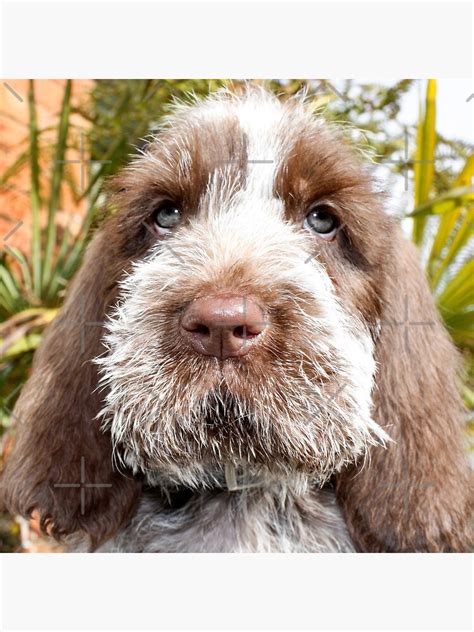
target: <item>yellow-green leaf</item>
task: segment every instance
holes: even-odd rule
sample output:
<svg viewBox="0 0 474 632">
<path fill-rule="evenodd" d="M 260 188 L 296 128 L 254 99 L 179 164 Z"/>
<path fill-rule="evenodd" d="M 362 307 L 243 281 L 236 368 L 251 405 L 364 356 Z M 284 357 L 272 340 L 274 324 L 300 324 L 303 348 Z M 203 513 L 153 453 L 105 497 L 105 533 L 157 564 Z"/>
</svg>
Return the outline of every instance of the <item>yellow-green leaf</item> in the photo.
<svg viewBox="0 0 474 632">
<path fill-rule="evenodd" d="M 418 130 L 414 169 L 415 203 L 415 207 L 418 207 L 429 199 L 430 193 L 432 188 L 436 143 L 436 80 L 428 80 L 427 86 L 424 112 L 421 115 Z M 421 216 L 414 219 L 413 232 L 413 238 L 416 244 L 420 244 L 422 240 L 427 217 Z"/>
</svg>

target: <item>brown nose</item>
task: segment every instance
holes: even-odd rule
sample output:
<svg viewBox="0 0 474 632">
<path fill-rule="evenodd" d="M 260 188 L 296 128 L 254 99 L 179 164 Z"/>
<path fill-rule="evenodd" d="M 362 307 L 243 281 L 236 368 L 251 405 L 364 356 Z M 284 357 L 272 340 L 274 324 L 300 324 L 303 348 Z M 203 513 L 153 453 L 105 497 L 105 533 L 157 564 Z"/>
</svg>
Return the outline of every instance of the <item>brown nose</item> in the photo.
<svg viewBox="0 0 474 632">
<path fill-rule="evenodd" d="M 194 350 L 204 355 L 213 356 L 222 359 L 245 355 L 259 339 L 266 326 L 263 310 L 252 299 L 242 296 L 215 296 L 197 299 L 188 305 L 181 319 L 181 333 L 190 343 Z"/>
</svg>

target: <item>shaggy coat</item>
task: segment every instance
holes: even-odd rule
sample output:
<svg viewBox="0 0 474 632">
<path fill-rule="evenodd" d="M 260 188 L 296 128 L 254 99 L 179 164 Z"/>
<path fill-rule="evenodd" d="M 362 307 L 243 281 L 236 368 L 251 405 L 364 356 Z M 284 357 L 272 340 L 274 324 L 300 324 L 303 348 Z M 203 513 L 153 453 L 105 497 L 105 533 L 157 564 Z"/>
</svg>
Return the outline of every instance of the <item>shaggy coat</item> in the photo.
<svg viewBox="0 0 474 632">
<path fill-rule="evenodd" d="M 283 102 L 261 90 L 249 90 L 239 95 L 221 93 L 201 102 L 178 106 L 140 155 L 112 181 L 108 215 L 91 242 L 61 313 L 48 329 L 14 412 L 18 421 L 15 445 L 2 480 L 9 510 L 27 516 L 37 511 L 43 529 L 57 538 L 72 537 L 76 546 L 109 551 L 463 551 L 470 547 L 470 474 L 463 452 L 462 432 L 464 412 L 456 381 L 457 355 L 441 323 L 412 245 L 404 239 L 395 221 L 383 212 L 383 199 L 362 159 L 346 142 L 341 132 L 313 115 L 300 97 Z M 224 354 L 225 340 L 218 354 L 209 342 L 209 328 L 188 322 L 207 304 L 231 303 L 245 326 L 231 329 L 232 345 L 240 337 L 243 347 Z M 262 322 L 249 323 L 250 308 Z"/>
</svg>

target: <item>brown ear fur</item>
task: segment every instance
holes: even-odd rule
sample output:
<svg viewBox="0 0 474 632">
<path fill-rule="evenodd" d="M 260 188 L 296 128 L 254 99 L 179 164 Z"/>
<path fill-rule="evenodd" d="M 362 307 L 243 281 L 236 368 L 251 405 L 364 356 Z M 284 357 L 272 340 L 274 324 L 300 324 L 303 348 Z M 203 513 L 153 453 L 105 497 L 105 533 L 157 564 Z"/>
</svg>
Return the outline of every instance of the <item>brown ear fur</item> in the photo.
<svg viewBox="0 0 474 632">
<path fill-rule="evenodd" d="M 415 249 L 399 234 L 394 243 L 393 255 L 386 273 L 381 329 L 376 349 L 378 372 L 376 380 L 374 417 L 386 430 L 394 441 L 386 449 L 372 448 L 364 466 L 344 472 L 337 481 L 337 493 L 354 540 L 362 551 L 467 551 L 472 544 L 471 515 L 471 478 L 463 446 L 463 427 L 465 416 L 456 380 L 458 360 L 455 350 L 439 319 L 427 284 L 419 268 Z"/>
<path fill-rule="evenodd" d="M 17 424 L 14 449 L 6 465 L 2 483 L 6 504 L 12 512 L 27 516 L 36 510 L 39 514 L 42 529 L 58 537 L 82 530 L 90 536 L 93 547 L 112 534 L 131 513 L 139 491 L 139 484 L 130 477 L 113 470 L 111 439 L 100 431 L 100 423 L 95 419 L 100 407 L 100 395 L 97 391 L 97 371 L 91 360 L 101 352 L 102 323 L 107 307 L 113 299 L 116 278 L 120 271 L 113 250 L 113 240 L 107 230 L 101 230 L 93 240 L 86 254 L 83 266 L 72 284 L 62 311 L 49 328 L 33 362 L 32 375 L 24 387 L 14 411 Z M 78 487 L 61 487 L 66 484 L 74 484 Z"/>
</svg>

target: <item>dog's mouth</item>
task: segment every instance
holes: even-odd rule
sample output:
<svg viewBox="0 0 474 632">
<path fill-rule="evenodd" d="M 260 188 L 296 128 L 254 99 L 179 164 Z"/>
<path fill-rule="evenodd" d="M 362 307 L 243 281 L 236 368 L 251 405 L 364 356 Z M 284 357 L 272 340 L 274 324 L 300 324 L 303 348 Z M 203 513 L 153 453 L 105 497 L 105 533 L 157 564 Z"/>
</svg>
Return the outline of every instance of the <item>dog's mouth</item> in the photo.
<svg viewBox="0 0 474 632">
<path fill-rule="evenodd" d="M 255 412 L 258 408 L 253 400 L 244 401 L 228 386 L 226 376 L 230 376 L 231 380 L 238 380 L 236 368 L 232 363 L 222 363 L 215 371 L 221 378 L 218 384 L 206 392 L 204 399 L 207 404 L 196 408 L 194 420 L 184 420 L 178 416 L 174 418 L 172 435 L 163 440 L 162 446 L 171 450 L 167 459 L 164 454 L 155 452 L 150 460 L 142 461 L 141 469 L 145 472 L 147 481 L 170 491 L 185 488 L 195 490 L 220 490 L 231 492 L 258 489 L 274 489 L 283 485 L 299 494 L 308 488 L 311 481 L 319 480 L 314 470 L 313 454 L 309 446 L 285 445 L 285 439 L 291 438 L 291 428 L 284 432 L 286 438 L 282 441 L 282 432 L 277 430 L 277 419 L 273 426 L 270 420 Z M 157 436 L 157 444 L 161 443 Z"/>
<path fill-rule="evenodd" d="M 131 441 L 121 444 L 126 463 L 134 465 L 140 456 L 139 469 L 145 473 L 148 481 L 152 484 L 170 488 L 184 486 L 194 489 L 224 489 L 229 491 L 274 486 L 275 482 L 290 481 L 299 488 L 306 485 L 308 480 L 324 478 L 334 467 L 328 447 L 331 443 L 342 443 L 342 437 L 330 436 L 338 431 L 331 429 L 327 411 L 315 407 L 311 416 L 291 419 L 284 415 L 283 406 L 272 410 L 256 397 L 245 400 L 233 391 L 223 378 L 218 385 L 204 393 L 194 407 L 181 413 L 179 402 L 173 407 L 163 407 L 143 434 L 138 428 Z M 347 444 L 352 437 L 346 436 Z"/>
<path fill-rule="evenodd" d="M 234 424 L 239 423 L 247 427 L 249 423 L 249 415 L 244 415 L 233 419 L 229 417 L 229 411 L 235 409 L 235 399 L 226 388 L 221 387 L 218 396 L 216 392 L 210 392 L 209 399 L 212 403 L 203 416 L 203 422 L 210 432 L 220 432 L 224 431 Z"/>
<path fill-rule="evenodd" d="M 225 416 L 233 407 L 237 398 L 251 401 L 253 388 L 258 384 L 261 389 L 264 367 L 260 368 L 252 356 L 222 359 L 216 358 L 200 358 L 202 369 L 197 380 L 192 384 L 195 391 L 216 401 L 216 419 L 212 419 L 212 415 L 206 421 L 210 420 L 214 423 Z M 227 403 L 225 407 L 222 402 Z"/>
<path fill-rule="evenodd" d="M 241 358 L 200 358 L 186 380 L 169 375 L 168 389 L 158 392 L 152 388 L 152 380 L 140 384 L 130 392 L 131 398 L 119 400 L 120 406 L 110 406 L 108 418 L 117 453 L 136 472 L 144 472 L 149 483 L 172 487 L 186 486 L 192 489 L 215 488 L 231 490 L 266 486 L 274 480 L 317 480 L 322 482 L 344 465 L 363 453 L 377 431 L 369 416 L 356 406 L 351 385 L 339 393 L 336 370 L 310 373 L 302 358 L 299 363 L 280 360 L 280 364 L 265 362 L 262 366 L 249 355 Z M 113 402 L 113 391 L 109 398 Z"/>
</svg>

